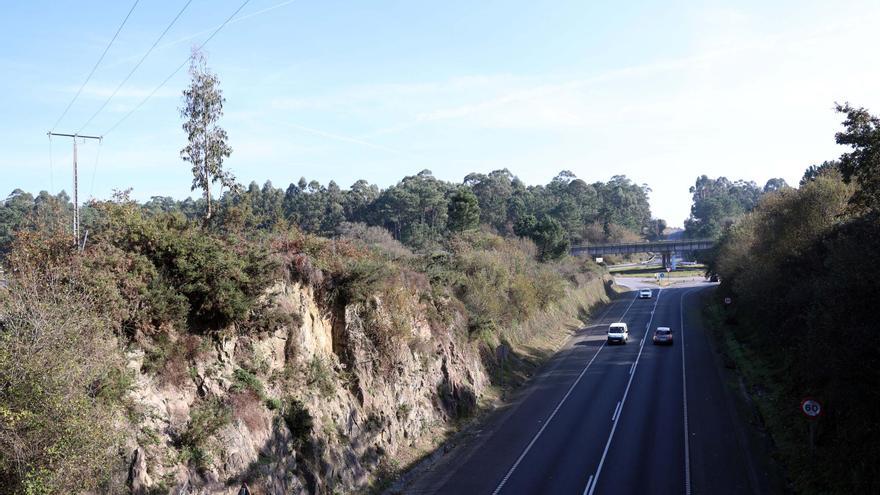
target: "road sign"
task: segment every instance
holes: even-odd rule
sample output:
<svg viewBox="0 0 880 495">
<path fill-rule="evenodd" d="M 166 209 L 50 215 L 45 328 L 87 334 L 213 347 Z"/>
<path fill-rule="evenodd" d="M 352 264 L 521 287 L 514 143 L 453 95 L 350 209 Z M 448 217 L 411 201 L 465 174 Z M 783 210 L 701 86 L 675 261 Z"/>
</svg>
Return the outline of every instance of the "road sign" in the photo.
<svg viewBox="0 0 880 495">
<path fill-rule="evenodd" d="M 726 305 L 730 305 L 732 303 L 732 299 L 730 297 L 726 297 L 724 298 L 724 302 Z"/>
<path fill-rule="evenodd" d="M 671 270 L 670 266 L 669 268 L 668 266 L 666 269 L 667 272 L 670 272 Z"/>
<path fill-rule="evenodd" d="M 661 272 L 662 273 L 658 273 L 658 277 L 660 278 L 664 278 L 665 276 L 665 274 Z"/>
<path fill-rule="evenodd" d="M 811 398 L 804 398 L 801 403 L 801 410 L 808 418 L 813 419 L 818 418 L 822 413 L 822 409 L 821 404 L 817 401 Z"/>
</svg>

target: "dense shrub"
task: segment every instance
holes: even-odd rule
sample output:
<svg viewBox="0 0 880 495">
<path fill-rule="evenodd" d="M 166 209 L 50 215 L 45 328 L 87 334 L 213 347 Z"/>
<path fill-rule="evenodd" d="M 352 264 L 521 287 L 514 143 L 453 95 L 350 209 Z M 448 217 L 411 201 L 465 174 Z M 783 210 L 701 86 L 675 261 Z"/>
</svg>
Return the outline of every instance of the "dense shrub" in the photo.
<svg viewBox="0 0 880 495">
<path fill-rule="evenodd" d="M 0 288 L 0 480 L 0 493 L 72 493 L 86 491 L 114 491 L 120 488 L 107 486 L 113 470 L 121 468 L 115 455 L 121 443 L 120 421 L 122 401 L 131 382 L 125 371 L 120 347 L 113 335 L 110 323 L 91 299 L 63 280 L 68 275 L 56 271 L 56 277 L 44 276 L 11 280 L 7 289 Z"/>
<path fill-rule="evenodd" d="M 366 246 L 391 259 L 405 259 L 413 256 L 412 251 L 394 238 L 389 231 L 381 227 L 371 226 L 361 223 L 342 222 L 337 229 L 337 234 L 343 238 L 355 240 L 362 242 Z"/>
<path fill-rule="evenodd" d="M 483 232 L 472 232 L 457 238 L 451 243 L 454 250 L 452 256 L 431 258 L 428 273 L 436 274 L 433 278 L 452 283 L 458 296 L 470 313 L 469 326 L 472 333 L 496 332 L 524 322 L 538 312 L 547 309 L 550 304 L 561 299 L 569 288 L 577 286 L 582 279 L 562 278 L 563 269 L 576 273 L 584 262 L 570 257 L 552 264 L 538 262 L 535 258 L 536 246 L 530 241 L 521 239 L 511 240 Z"/>
<path fill-rule="evenodd" d="M 722 277 L 721 296 L 732 296 L 734 304 L 728 308 L 726 318 L 735 341 L 754 362 L 752 366 L 764 370 L 760 387 L 768 389 L 773 400 L 759 401 L 797 491 L 805 493 L 873 493 L 880 490 L 880 473 L 875 462 L 860 461 L 877 457 L 880 438 L 877 413 L 880 351 L 873 297 L 880 271 L 873 260 L 880 256 L 880 218 L 874 213 L 854 217 L 846 212 L 853 187 L 844 183 L 838 173 L 827 173 L 806 181 L 799 190 L 785 189 L 764 196 L 757 208 L 724 235 L 711 267 Z M 802 433 L 806 427 L 796 408 L 802 396 L 814 396 L 823 402 L 826 413 L 819 422 L 816 455 L 811 458 Z"/>
<path fill-rule="evenodd" d="M 183 460 L 192 463 L 199 468 L 204 468 L 211 464 L 212 458 L 208 442 L 219 430 L 230 423 L 232 418 L 232 409 L 219 398 L 209 398 L 198 403 L 191 409 L 188 423 L 179 438 L 179 445 L 183 456 Z"/>
<path fill-rule="evenodd" d="M 149 302 L 156 302 L 154 318 L 176 318 L 184 311 L 183 298 L 187 304 L 190 325 L 203 328 L 216 328 L 245 320 L 257 297 L 276 275 L 276 262 L 260 244 L 214 234 L 176 214 L 148 215 L 135 204 L 121 197 L 115 202 L 98 203 L 93 206 L 101 213 L 102 222 L 94 236 L 97 250 L 109 251 L 115 248 L 127 253 L 129 257 L 142 257 L 153 266 L 143 268 L 147 279 L 145 293 Z M 103 243 L 113 247 L 102 247 Z"/>
</svg>

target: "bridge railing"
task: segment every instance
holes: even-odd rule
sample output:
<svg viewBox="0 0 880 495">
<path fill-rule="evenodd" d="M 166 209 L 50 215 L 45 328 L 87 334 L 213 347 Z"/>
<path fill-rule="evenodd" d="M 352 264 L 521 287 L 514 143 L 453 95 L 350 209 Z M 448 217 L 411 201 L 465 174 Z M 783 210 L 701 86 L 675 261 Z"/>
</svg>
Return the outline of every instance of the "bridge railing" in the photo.
<svg viewBox="0 0 880 495">
<path fill-rule="evenodd" d="M 591 254 L 627 254 L 641 252 L 676 252 L 693 251 L 711 248 L 717 242 L 713 239 L 686 239 L 682 240 L 648 241 L 637 243 L 621 243 L 597 245 L 589 245 L 575 246 L 571 248 L 571 253 L 574 254 L 586 253 Z"/>
</svg>

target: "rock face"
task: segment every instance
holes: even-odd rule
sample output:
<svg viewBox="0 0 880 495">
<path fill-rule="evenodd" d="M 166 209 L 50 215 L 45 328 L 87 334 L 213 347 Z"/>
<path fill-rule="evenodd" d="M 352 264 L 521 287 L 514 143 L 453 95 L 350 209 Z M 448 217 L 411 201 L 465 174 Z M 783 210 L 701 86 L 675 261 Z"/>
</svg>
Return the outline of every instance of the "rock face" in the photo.
<svg viewBox="0 0 880 495">
<path fill-rule="evenodd" d="M 285 316 L 277 326 L 248 332 L 235 328 L 212 337 L 178 337 L 173 345 L 190 349 L 179 358 L 183 363 L 165 362 L 166 370 L 149 373 L 142 371 L 148 356 L 142 349 L 129 351 L 129 366 L 136 375 L 132 398 L 137 449 L 130 453 L 128 485 L 133 493 L 236 493 L 241 483 L 246 480 L 254 493 L 319 493 L 350 492 L 362 489 L 403 449 L 410 448 L 446 427 L 451 420 L 473 412 L 488 383 L 476 346 L 466 342 L 464 317 L 452 310 L 431 320 L 425 315 L 434 314 L 415 296 L 404 296 L 405 313 L 375 297 L 366 303 L 324 308 L 311 287 L 295 283 L 279 283 L 266 292 L 264 305 Z M 170 374 L 172 365 L 185 372 Z"/>
</svg>

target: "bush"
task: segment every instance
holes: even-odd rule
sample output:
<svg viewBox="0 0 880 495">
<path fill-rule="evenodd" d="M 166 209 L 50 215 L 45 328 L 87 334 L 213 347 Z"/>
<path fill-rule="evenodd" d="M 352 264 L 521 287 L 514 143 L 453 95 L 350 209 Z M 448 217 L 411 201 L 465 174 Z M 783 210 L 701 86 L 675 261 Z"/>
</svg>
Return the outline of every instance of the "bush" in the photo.
<svg viewBox="0 0 880 495">
<path fill-rule="evenodd" d="M 181 215 L 167 214 L 148 216 L 138 207 L 125 200 L 99 203 L 94 206 L 101 214 L 102 222 L 93 238 L 94 250 L 108 249 L 101 244 L 107 244 L 133 256 L 142 256 L 154 266 L 148 298 L 157 303 L 158 315 L 176 317 L 181 313 L 181 296 L 188 304 L 190 324 L 202 328 L 219 328 L 234 322 L 244 321 L 260 293 L 270 282 L 276 273 L 277 263 L 260 244 L 216 235 L 185 219 Z"/>
<path fill-rule="evenodd" d="M 206 352 L 209 340 L 190 334 L 185 334 L 174 339 L 167 333 L 163 332 L 158 334 L 149 342 L 145 344 L 145 357 L 142 367 L 142 372 L 155 374 L 165 382 L 178 386 L 182 386 L 186 379 L 191 378 L 189 371 L 190 364 Z"/>
<path fill-rule="evenodd" d="M 412 251 L 395 239 L 387 229 L 375 226 L 371 226 L 361 223 L 342 222 L 337 229 L 338 236 L 348 239 L 359 241 L 369 248 L 389 259 L 394 260 L 411 258 L 413 255 Z"/>
<path fill-rule="evenodd" d="M 325 397 L 331 397 L 336 389 L 335 383 L 332 370 L 325 360 L 318 356 L 314 356 L 308 365 L 307 372 L 308 384 L 314 387 Z"/>
<path fill-rule="evenodd" d="M 233 373 L 233 378 L 234 382 L 232 387 L 233 391 L 244 390 L 250 390 L 262 401 L 266 400 L 265 388 L 263 384 L 257 376 L 250 372 L 240 368 L 236 368 Z"/>
<path fill-rule="evenodd" d="M 520 239 L 505 239 L 495 235 L 475 232 L 453 239 L 454 254 L 448 259 L 440 258 L 434 272 L 458 274 L 455 280 L 456 293 L 470 313 L 469 328 L 471 335 L 485 337 L 490 334 L 494 334 L 526 321 L 539 311 L 547 309 L 551 303 L 564 297 L 568 288 L 576 285 L 580 279 L 566 280 L 559 273 L 579 273 L 578 261 L 570 258 L 552 263 L 539 263 L 535 258 L 535 246 L 531 241 Z"/>
<path fill-rule="evenodd" d="M 289 398 L 284 404 L 282 414 L 284 421 L 291 433 L 293 439 L 296 445 L 301 448 L 309 443 L 309 439 L 312 433 L 314 424 L 313 418 L 303 403 L 297 399 Z"/>
<path fill-rule="evenodd" d="M 116 454 L 122 442 L 121 422 L 122 401 L 131 382 L 125 370 L 121 350 L 106 318 L 102 317 L 92 301 L 69 284 L 54 278 L 9 279 L 8 290 L 0 289 L 0 435 L 0 493 L 69 493 L 106 491 L 113 470 L 118 468 Z"/>
<path fill-rule="evenodd" d="M 208 448 L 207 441 L 221 429 L 230 423 L 232 418 L 232 412 L 230 407 L 218 398 L 211 398 L 199 402 L 191 409 L 189 421 L 179 439 L 183 460 L 191 462 L 198 468 L 204 468 L 209 465 L 212 460 Z"/>
</svg>

